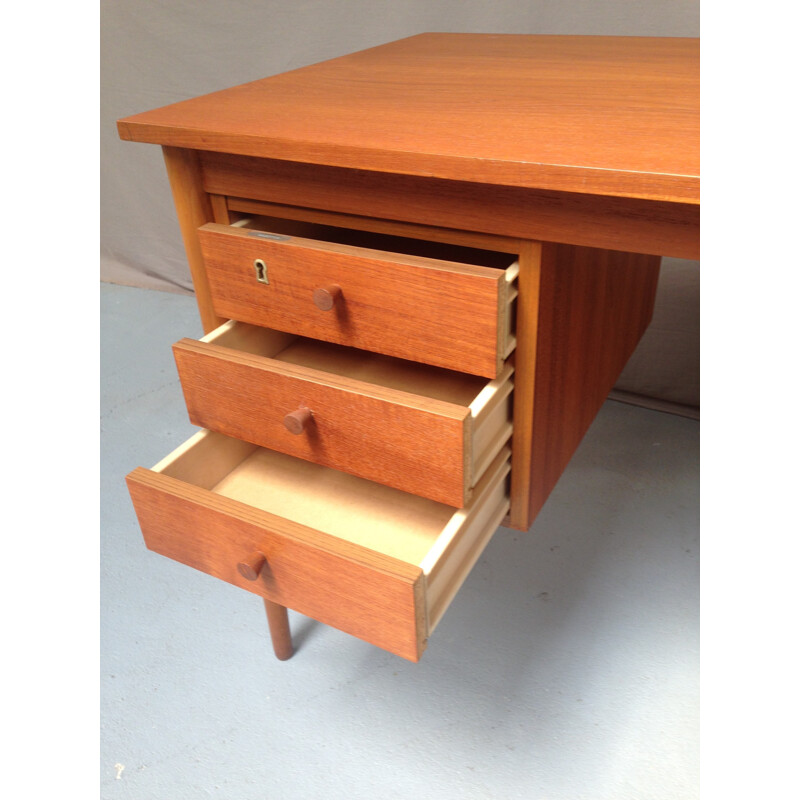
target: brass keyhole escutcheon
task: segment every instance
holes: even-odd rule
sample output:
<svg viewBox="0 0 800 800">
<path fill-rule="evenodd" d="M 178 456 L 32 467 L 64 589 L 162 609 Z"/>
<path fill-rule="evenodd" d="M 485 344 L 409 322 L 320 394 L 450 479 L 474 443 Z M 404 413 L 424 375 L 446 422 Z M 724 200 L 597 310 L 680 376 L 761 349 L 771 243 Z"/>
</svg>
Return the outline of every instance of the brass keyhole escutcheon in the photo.
<svg viewBox="0 0 800 800">
<path fill-rule="evenodd" d="M 266 263 L 261 259 L 254 259 L 254 265 L 256 276 L 256 280 L 261 283 L 268 285 L 269 283 Z"/>
</svg>

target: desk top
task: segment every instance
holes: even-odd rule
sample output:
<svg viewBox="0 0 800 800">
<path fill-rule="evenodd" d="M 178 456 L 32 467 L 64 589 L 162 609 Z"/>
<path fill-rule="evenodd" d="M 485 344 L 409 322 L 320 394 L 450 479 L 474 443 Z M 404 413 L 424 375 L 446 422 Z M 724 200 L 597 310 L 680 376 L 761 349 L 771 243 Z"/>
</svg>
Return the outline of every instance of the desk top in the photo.
<svg viewBox="0 0 800 800">
<path fill-rule="evenodd" d="M 482 183 L 693 204 L 699 204 L 699 39 L 669 38 L 426 33 L 119 120 L 120 137 L 127 140 L 317 164 Z"/>
</svg>

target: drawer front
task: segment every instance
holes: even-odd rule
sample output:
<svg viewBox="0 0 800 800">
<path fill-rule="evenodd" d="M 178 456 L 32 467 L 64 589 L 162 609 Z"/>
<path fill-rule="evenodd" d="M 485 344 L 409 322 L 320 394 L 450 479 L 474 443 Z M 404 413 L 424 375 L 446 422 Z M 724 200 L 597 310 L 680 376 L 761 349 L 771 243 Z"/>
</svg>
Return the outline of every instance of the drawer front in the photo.
<svg viewBox="0 0 800 800">
<path fill-rule="evenodd" d="M 459 405 L 305 366 L 244 352 L 210 342 L 183 339 L 173 349 L 190 420 L 193 424 L 456 507 L 467 506 L 475 482 L 511 433 L 511 366 L 507 367 L 490 406 L 474 417 L 468 404 Z M 321 352 L 328 362 L 335 360 L 340 367 L 377 359 L 395 361 L 331 345 L 309 342 L 312 357 Z M 408 372 L 417 384 L 440 377 L 441 371 L 403 361 L 392 375 L 398 381 Z M 483 378 L 464 377 L 470 387 L 483 385 Z M 234 333 L 243 327 L 236 322 Z"/>
<path fill-rule="evenodd" d="M 428 637 L 508 509 L 508 449 L 501 451 L 477 488 L 471 506 L 457 510 L 225 437 L 204 430 L 151 470 L 137 468 L 126 479 L 146 545 L 151 550 L 328 624 L 412 661 L 419 661 Z M 264 560 L 248 580 L 240 564 L 255 564 L 254 555 Z"/>
<path fill-rule="evenodd" d="M 496 377 L 508 352 L 508 275 L 503 270 L 292 237 L 209 223 L 198 230 L 214 308 L 223 317 L 490 378 Z"/>
</svg>

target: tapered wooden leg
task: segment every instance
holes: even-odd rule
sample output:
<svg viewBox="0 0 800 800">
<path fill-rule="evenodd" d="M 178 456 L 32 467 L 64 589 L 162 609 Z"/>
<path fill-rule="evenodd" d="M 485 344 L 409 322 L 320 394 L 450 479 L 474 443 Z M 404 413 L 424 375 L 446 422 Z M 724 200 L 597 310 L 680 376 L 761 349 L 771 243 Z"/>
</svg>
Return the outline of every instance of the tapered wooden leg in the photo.
<svg viewBox="0 0 800 800">
<path fill-rule="evenodd" d="M 292 657 L 294 651 L 286 608 L 265 598 L 264 603 L 274 651 L 276 656 L 280 660 L 286 660 Z"/>
</svg>

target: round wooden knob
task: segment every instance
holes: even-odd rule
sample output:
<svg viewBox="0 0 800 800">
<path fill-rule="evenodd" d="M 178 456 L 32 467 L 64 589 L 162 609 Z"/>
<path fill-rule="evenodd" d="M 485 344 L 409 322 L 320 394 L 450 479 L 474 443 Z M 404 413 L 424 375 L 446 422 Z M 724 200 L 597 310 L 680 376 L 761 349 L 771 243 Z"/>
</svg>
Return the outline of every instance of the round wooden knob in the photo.
<svg viewBox="0 0 800 800">
<path fill-rule="evenodd" d="M 333 284 L 327 286 L 318 288 L 313 291 L 313 301 L 317 308 L 324 311 L 331 310 L 337 302 L 339 302 L 342 295 L 342 290 L 340 286 Z"/>
<path fill-rule="evenodd" d="M 250 581 L 257 580 L 267 560 L 263 553 L 256 551 L 249 556 L 246 560 L 237 564 L 237 570 L 244 578 Z"/>
<path fill-rule="evenodd" d="M 312 417 L 312 412 L 308 407 L 300 406 L 297 410 L 286 415 L 283 421 L 285 426 L 290 433 L 297 435 L 301 434 L 307 427 Z"/>
</svg>

